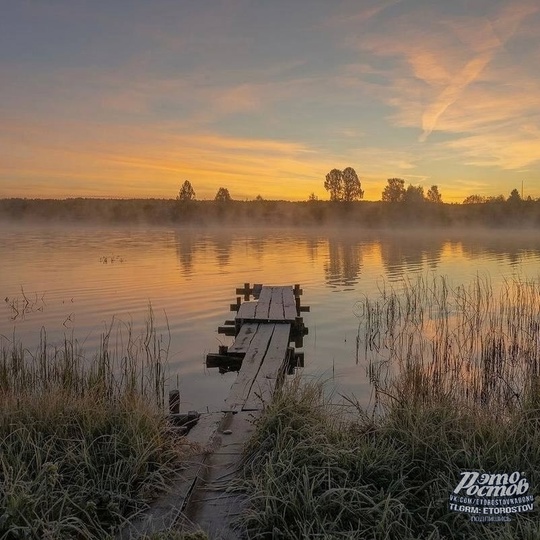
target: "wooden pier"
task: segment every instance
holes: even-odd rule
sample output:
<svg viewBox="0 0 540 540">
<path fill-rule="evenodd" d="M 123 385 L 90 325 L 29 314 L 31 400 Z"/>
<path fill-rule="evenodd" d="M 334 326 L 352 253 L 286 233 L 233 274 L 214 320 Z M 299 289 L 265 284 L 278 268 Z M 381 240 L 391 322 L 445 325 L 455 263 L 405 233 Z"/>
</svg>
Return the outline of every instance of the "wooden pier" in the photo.
<svg viewBox="0 0 540 540">
<path fill-rule="evenodd" d="M 241 292 L 247 300 L 242 303 L 239 296 L 237 303 L 231 305 L 231 309 L 236 311 L 235 318 L 228 327 L 220 327 L 219 331 L 228 334 L 234 329 L 235 341 L 230 347 L 220 347 L 218 354 L 209 354 L 206 361 L 208 367 L 217 367 L 224 371 L 239 369 L 239 374 L 233 385 L 222 412 L 232 412 L 261 410 L 270 400 L 277 382 L 286 370 L 290 370 L 303 361 L 303 357 L 295 352 L 294 348 L 288 345 L 293 341 L 301 347 L 303 337 L 307 332 L 299 312 L 309 310 L 300 306 L 299 297 L 302 292 L 299 286 L 291 287 L 256 287 L 252 290 L 247 283 L 244 289 L 237 289 L 237 293 Z M 255 294 L 256 301 L 249 301 L 250 294 Z"/>
<path fill-rule="evenodd" d="M 231 524 L 241 511 L 245 501 L 241 494 L 228 491 L 242 464 L 243 447 L 255 430 L 255 423 L 271 400 L 275 390 L 287 372 L 292 372 L 296 366 L 303 366 L 303 353 L 296 352 L 294 346 L 301 347 L 307 330 L 300 313 L 310 310 L 300 304 L 301 286 L 268 286 L 244 284 L 244 288 L 236 289 L 237 301 L 229 307 L 235 314 L 234 320 L 228 320 L 217 331 L 235 338 L 230 347 L 220 346 L 218 353 L 207 354 L 206 365 L 224 371 L 239 371 L 221 411 L 201 415 L 197 423 L 188 433 L 185 439 L 200 449 L 192 458 L 188 466 L 176 480 L 169 494 L 158 501 L 149 512 L 123 531 L 119 538 L 139 538 L 172 527 L 204 530 L 210 539 L 231 540 L 240 537 Z M 177 397 L 175 393 L 174 403 L 176 409 Z"/>
</svg>

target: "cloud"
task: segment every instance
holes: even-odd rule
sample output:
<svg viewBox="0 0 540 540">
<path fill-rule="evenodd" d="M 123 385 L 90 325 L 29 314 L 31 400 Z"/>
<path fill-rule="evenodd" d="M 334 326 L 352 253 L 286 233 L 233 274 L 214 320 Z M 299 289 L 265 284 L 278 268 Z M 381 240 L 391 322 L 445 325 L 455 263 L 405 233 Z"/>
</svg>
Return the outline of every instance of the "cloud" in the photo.
<svg viewBox="0 0 540 540">
<path fill-rule="evenodd" d="M 494 4 L 481 15 L 460 16 L 443 14 L 435 4 L 403 12 L 372 29 L 369 25 L 348 29 L 347 41 L 361 54 L 362 61 L 356 67 L 344 66 L 341 71 L 342 83 L 361 89 L 371 99 L 382 101 L 391 107 L 392 111 L 387 118 L 394 126 L 419 129 L 419 142 L 426 143 L 435 132 L 445 135 L 446 142 L 436 139 L 424 150 L 425 154 L 448 156 L 449 151 L 465 157 L 466 164 L 495 167 L 508 170 L 537 163 L 538 149 L 535 131 L 540 125 L 538 114 L 538 95 L 540 83 L 536 68 L 540 55 L 540 45 L 533 29 L 537 27 L 540 5 L 526 0 Z M 529 129 L 522 128 L 527 122 Z"/>
<path fill-rule="evenodd" d="M 504 7 L 494 19 L 472 18 L 467 19 L 451 20 L 445 23 L 459 40 L 469 48 L 471 57 L 462 68 L 449 75 L 447 80 L 443 77 L 433 78 L 429 72 L 423 80 L 438 90 L 437 96 L 426 108 L 422 117 L 422 127 L 423 131 L 420 137 L 420 141 L 425 141 L 436 127 L 439 119 L 446 111 L 450 107 L 459 100 L 467 87 L 479 79 L 486 68 L 498 52 L 514 34 L 524 18 L 536 12 L 539 8 L 526 4 L 508 6 Z M 419 61 L 415 56 L 409 58 L 413 65 Z M 435 74 L 443 74 L 435 64 Z M 417 75 L 421 75 L 420 70 L 416 70 Z"/>
</svg>

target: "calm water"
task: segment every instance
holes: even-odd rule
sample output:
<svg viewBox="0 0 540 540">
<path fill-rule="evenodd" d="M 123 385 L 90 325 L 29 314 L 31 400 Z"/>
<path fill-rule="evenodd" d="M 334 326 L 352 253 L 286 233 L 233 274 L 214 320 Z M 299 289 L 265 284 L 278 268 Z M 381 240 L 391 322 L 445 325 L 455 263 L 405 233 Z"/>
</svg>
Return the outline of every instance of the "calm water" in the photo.
<svg viewBox="0 0 540 540">
<path fill-rule="evenodd" d="M 37 346 L 41 329 L 46 328 L 48 342 L 61 342 L 65 335 L 75 337 L 89 354 L 96 347 L 101 333 L 113 316 L 141 328 L 152 305 L 160 332 L 167 333 L 167 319 L 170 330 L 169 379 L 172 387 L 179 381 L 183 409 L 214 410 L 220 407 L 236 374 L 221 375 L 215 370 L 207 370 L 203 364 L 207 352 L 216 352 L 220 343 L 228 344 L 232 339 L 217 334 L 217 327 L 230 317 L 229 304 L 235 301 L 235 288 L 246 282 L 273 285 L 301 284 L 304 290 L 302 304 L 311 306 L 311 312 L 303 315 L 310 334 L 304 340 L 305 364 L 304 375 L 330 380 L 337 392 L 355 396 L 365 403 L 371 392 L 366 382 L 364 362 L 356 360 L 357 321 L 354 312 L 355 303 L 365 295 L 374 296 L 385 281 L 398 288 L 401 282 L 417 273 L 447 276 L 451 284 L 469 283 L 477 274 L 488 275 L 495 286 L 511 276 L 538 277 L 540 258 L 540 240 L 537 235 L 514 231 L 496 234 L 463 232 L 450 235 L 413 232 L 398 234 L 332 231 L 276 230 L 255 231 L 249 230 L 188 230 L 132 228 L 14 227 L 3 224 L 0 239 L 0 334 L 4 341 L 19 340 L 32 352 Z M 12 305 L 22 310 L 25 295 L 31 304 L 26 314 L 17 314 Z"/>
</svg>

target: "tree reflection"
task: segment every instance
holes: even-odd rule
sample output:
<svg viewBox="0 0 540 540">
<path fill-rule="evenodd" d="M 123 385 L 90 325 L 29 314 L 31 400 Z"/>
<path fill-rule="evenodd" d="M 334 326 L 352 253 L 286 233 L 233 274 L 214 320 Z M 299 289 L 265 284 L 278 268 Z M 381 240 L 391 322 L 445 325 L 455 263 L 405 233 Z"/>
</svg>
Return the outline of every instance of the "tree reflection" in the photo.
<svg viewBox="0 0 540 540">
<path fill-rule="evenodd" d="M 197 241 L 194 234 L 190 231 L 179 231 L 175 233 L 175 242 L 177 255 L 183 274 L 187 276 L 193 274 L 194 256 L 197 244 Z"/>
<path fill-rule="evenodd" d="M 540 253 L 540 239 L 537 234 L 523 231 L 498 231 L 498 235 L 488 234 L 483 234 L 469 235 L 460 241 L 464 255 L 472 259 L 481 258 L 483 259 L 488 258 L 508 263 L 512 267 L 518 267 L 524 258 L 531 257 L 537 257 Z"/>
<path fill-rule="evenodd" d="M 400 279 L 407 273 L 421 270 L 426 266 L 434 271 L 440 263 L 440 262 L 446 240 L 442 237 L 419 235 L 412 234 L 409 236 L 392 236 L 381 239 L 380 244 L 380 248 L 382 263 L 389 281 L 394 281 Z"/>
<path fill-rule="evenodd" d="M 233 239 L 230 234 L 224 233 L 226 234 L 217 234 L 212 237 L 212 242 L 214 246 L 214 251 L 217 265 L 221 269 L 225 267 L 229 264 L 232 250 L 233 248 Z"/>
<path fill-rule="evenodd" d="M 326 283 L 333 288 L 341 288 L 345 290 L 354 286 L 359 281 L 362 264 L 362 245 L 360 241 L 345 237 L 340 238 L 330 237 L 328 240 L 328 257 L 327 261 L 324 265 L 325 279 Z"/>
</svg>

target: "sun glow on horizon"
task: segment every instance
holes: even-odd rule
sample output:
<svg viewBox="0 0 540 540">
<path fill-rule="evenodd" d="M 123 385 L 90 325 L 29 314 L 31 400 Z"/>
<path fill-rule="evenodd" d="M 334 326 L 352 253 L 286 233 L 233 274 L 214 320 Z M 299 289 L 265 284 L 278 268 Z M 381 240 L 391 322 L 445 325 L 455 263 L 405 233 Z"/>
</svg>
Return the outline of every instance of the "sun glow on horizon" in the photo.
<svg viewBox="0 0 540 540">
<path fill-rule="evenodd" d="M 267 5 L 216 4 L 212 10 L 202 5 L 171 4 L 155 0 L 150 13 L 142 4 L 120 17 L 113 6 L 73 6 L 64 0 L 48 5 L 11 4 L 5 8 L 0 71 L 2 78 L 0 120 L 0 197 L 68 197 L 173 198 L 186 178 L 192 183 L 199 199 L 213 199 L 219 187 L 226 187 L 235 200 L 256 198 L 301 201 L 313 194 L 323 201 L 329 198 L 322 184 L 328 171 L 352 166 L 360 177 L 366 200 L 379 201 L 387 178 L 402 177 L 407 185 L 438 186 L 445 202 L 462 202 L 468 195 L 507 196 L 514 189 L 534 198 L 540 198 L 540 130 L 539 115 L 540 77 L 536 70 L 540 41 L 536 29 L 540 19 L 540 6 L 533 0 L 495 0 L 483 9 L 436 0 L 427 7 L 419 1 L 382 3 L 370 0 L 354 5 L 305 6 L 277 1 Z"/>
</svg>

